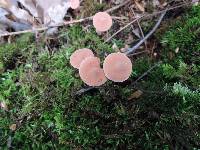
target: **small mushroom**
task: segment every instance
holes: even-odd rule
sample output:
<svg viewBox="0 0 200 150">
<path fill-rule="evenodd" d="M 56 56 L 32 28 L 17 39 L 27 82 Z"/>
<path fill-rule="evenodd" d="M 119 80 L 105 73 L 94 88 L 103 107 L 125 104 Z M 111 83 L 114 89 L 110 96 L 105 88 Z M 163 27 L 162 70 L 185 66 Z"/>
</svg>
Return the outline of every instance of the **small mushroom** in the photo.
<svg viewBox="0 0 200 150">
<path fill-rule="evenodd" d="M 79 69 L 81 62 L 88 57 L 94 57 L 94 56 L 93 52 L 89 49 L 85 48 L 77 50 L 70 56 L 70 64 L 75 68 Z"/>
<path fill-rule="evenodd" d="M 106 57 L 104 62 L 103 65 L 103 69 L 106 77 L 111 80 L 115 82 L 123 82 L 129 78 L 131 74 L 132 70 L 132 65 L 131 61 L 125 54 L 118 52 L 119 53 L 114 53 L 110 54 Z"/>
<path fill-rule="evenodd" d="M 70 7 L 73 9 L 77 9 L 80 5 L 80 0 L 70 0 Z"/>
<path fill-rule="evenodd" d="M 104 32 L 110 29 L 112 25 L 113 21 L 112 22 L 112 18 L 108 13 L 104 12 L 99 12 L 95 14 L 93 18 L 93 24 L 96 29 L 97 32 Z"/>
<path fill-rule="evenodd" d="M 100 68 L 100 62 L 99 58 L 95 57 L 89 57 L 85 59 L 81 64 L 79 70 L 79 74 L 84 83 L 85 83 L 90 86 L 100 86 L 104 84 L 107 80 L 107 78 L 105 76 L 103 69 Z"/>
</svg>

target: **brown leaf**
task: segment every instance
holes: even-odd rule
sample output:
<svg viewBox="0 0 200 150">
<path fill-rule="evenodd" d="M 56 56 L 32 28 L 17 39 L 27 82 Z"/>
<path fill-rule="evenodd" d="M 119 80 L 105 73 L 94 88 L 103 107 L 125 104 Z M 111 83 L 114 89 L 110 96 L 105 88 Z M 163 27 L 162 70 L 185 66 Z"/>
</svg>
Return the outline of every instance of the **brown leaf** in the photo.
<svg viewBox="0 0 200 150">
<path fill-rule="evenodd" d="M 5 24 L 9 27 L 11 27 L 17 31 L 29 29 L 33 27 L 35 27 L 42 24 L 47 25 L 52 25 L 60 23 L 62 23 L 64 20 L 65 15 L 67 11 L 70 6 L 70 4 L 68 0 L 50 0 L 46 1 L 42 0 L 0 0 L 0 18 L 0 22 Z M 17 4 L 21 4 L 23 6 L 22 8 Z M 49 30 L 48 31 L 48 32 L 53 30 L 54 31 L 53 29 Z"/>
<path fill-rule="evenodd" d="M 145 10 L 144 6 L 141 6 L 143 5 L 138 2 L 136 0 L 135 3 L 137 7 L 140 11 L 144 12 Z"/>
<path fill-rule="evenodd" d="M 12 124 L 9 128 L 11 129 L 9 130 L 15 131 L 17 127 L 17 125 L 16 124 Z"/>
<path fill-rule="evenodd" d="M 131 96 L 127 99 L 129 100 L 133 99 L 137 99 L 142 96 L 143 92 L 140 90 L 135 91 L 132 95 L 131 93 Z"/>
</svg>

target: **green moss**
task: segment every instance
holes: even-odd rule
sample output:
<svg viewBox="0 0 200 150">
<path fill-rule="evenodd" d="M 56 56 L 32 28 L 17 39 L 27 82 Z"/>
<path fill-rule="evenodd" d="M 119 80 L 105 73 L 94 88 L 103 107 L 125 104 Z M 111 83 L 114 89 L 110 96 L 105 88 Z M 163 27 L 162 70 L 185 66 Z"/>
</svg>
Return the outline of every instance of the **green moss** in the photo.
<svg viewBox="0 0 200 150">
<path fill-rule="evenodd" d="M 100 4 L 102 3 L 97 3 L 96 1 L 92 0 L 85 0 L 84 2 L 84 6 L 82 7 L 84 7 L 83 11 L 85 16 L 91 16 L 100 11 L 106 10 L 106 4 L 104 3 Z"/>
<path fill-rule="evenodd" d="M 169 31 L 167 31 L 163 38 L 162 42 L 167 49 L 168 47 L 167 51 L 171 51 L 175 53 L 175 51 L 178 47 L 179 49 L 179 57 L 180 59 L 189 60 L 190 58 L 190 62 L 199 62 L 200 60 L 198 57 L 193 57 L 195 56 L 194 54 L 200 52 L 200 46 L 199 48 L 200 42 L 199 43 L 200 28 L 199 30 L 200 22 L 200 7 L 198 6 L 194 7 L 193 7 L 191 11 L 180 19 L 178 22 L 170 27 Z"/>
<path fill-rule="evenodd" d="M 93 50 L 99 57 L 103 55 L 106 52 L 112 52 L 112 46 L 108 44 L 103 42 L 103 41 L 96 33 L 94 29 L 87 31 L 83 30 L 81 26 L 77 25 L 75 25 L 68 31 L 62 31 L 60 32 L 65 32 L 61 34 L 61 37 L 65 39 L 68 39 L 68 44 L 70 45 L 68 49 L 69 52 L 71 52 L 79 48 L 89 48 Z"/>
<path fill-rule="evenodd" d="M 66 29 L 61 30 L 56 44 L 56 51 L 52 51 L 44 50 L 43 44 L 35 46 L 32 36 L 26 35 L 18 37 L 17 41 L 10 44 L 5 44 L 0 46 L 0 61 L 3 67 L 3 71 L 0 76 L 0 101 L 6 102 L 9 108 L 8 112 L 0 108 L 0 147 L 7 150 L 7 141 L 10 136 L 12 140 L 11 144 L 14 149 L 124 149 L 194 149 L 198 147 L 199 135 L 195 133 L 199 133 L 199 110 L 200 106 L 199 87 L 200 82 L 199 73 L 200 67 L 197 60 L 195 47 L 199 47 L 198 40 L 191 42 L 198 33 L 198 19 L 192 19 L 198 17 L 199 8 L 195 7 L 185 16 L 189 19 L 182 19 L 184 23 L 178 22 L 167 31 L 163 39 L 163 48 L 165 51 L 160 54 L 160 64 L 140 80 L 134 86 L 132 83 L 158 62 L 146 56 L 136 58 L 133 63 L 133 72 L 131 78 L 123 83 L 117 83 L 109 82 L 100 88 L 89 91 L 80 96 L 74 94 L 79 90 L 85 87 L 78 75 L 78 71 L 70 66 L 69 61 L 70 55 L 77 49 L 85 47 L 92 49 L 98 57 L 104 58 L 104 53 L 108 53 L 112 52 L 111 45 L 104 43 L 102 39 L 92 29 L 85 31 L 79 24 Z M 137 90 L 142 91 L 142 95 L 137 98 L 126 100 Z M 8 127 L 13 123 L 17 124 L 17 131 L 11 131 Z M 122 41 L 114 41 L 120 48 L 122 45 Z M 173 59 L 168 57 L 168 52 L 173 52 Z M 193 32 L 187 36 L 184 33 L 191 29 Z M 178 47 L 181 49 L 178 53 L 172 51 Z M 179 34 L 183 34 L 185 36 L 182 40 Z M 11 67 L 12 62 L 15 67 Z M 191 49 L 190 54 L 187 50 Z M 192 25 L 194 21 L 194 28 Z"/>
<path fill-rule="evenodd" d="M 92 124 L 93 120 L 84 117 L 80 118 L 82 111 L 86 107 L 95 111 L 101 111 L 102 108 L 100 99 L 92 97 L 85 97 L 78 103 L 73 95 L 83 84 L 79 77 L 76 77 L 77 70 L 72 68 L 69 63 L 69 59 L 72 52 L 79 48 L 87 47 L 92 49 L 97 54 L 108 52 L 112 50 L 109 44 L 102 44 L 102 40 L 96 34 L 93 30 L 89 32 L 84 31 L 80 26 L 73 26 L 68 31 L 62 30 L 59 39 L 60 45 L 61 45 L 59 50 L 52 55 L 47 51 L 40 52 L 35 50 L 35 48 L 31 38 L 26 34 L 18 38 L 17 41 L 10 44 L 0 45 L 1 52 L 0 57 L 4 65 L 6 65 L 6 69 L 12 69 L 12 71 L 4 73 L 1 76 L 0 90 L 1 92 L 0 96 L 2 101 L 4 101 L 8 104 L 10 112 L 6 118 L 1 118 L 2 122 L 6 123 L 7 117 L 12 116 L 6 126 L 1 123 L 1 127 L 3 127 L 4 132 L 3 137 L 10 136 L 9 130 L 10 122 L 17 123 L 15 120 L 22 118 L 24 122 L 23 127 L 16 131 L 13 137 L 13 147 L 28 149 L 31 147 L 46 149 L 53 146 L 52 143 L 46 142 L 44 141 L 49 140 L 47 132 L 48 128 L 52 128 L 49 134 L 55 135 L 56 146 L 62 147 L 63 146 L 73 147 L 73 145 L 78 145 L 86 147 L 96 143 L 100 137 L 100 132 L 98 126 L 93 127 Z M 21 59 L 19 58 L 24 57 L 23 65 L 16 66 L 16 61 L 13 62 L 13 59 Z M 10 63 L 14 63 L 15 67 L 10 68 Z M 65 40 L 68 40 L 68 35 L 70 40 L 66 46 Z M 23 145 L 18 144 L 24 141 Z M 35 66 L 40 66 L 36 70 Z M 30 121 L 26 118 L 31 117 Z M 45 143 L 42 147 L 41 143 Z"/>
<path fill-rule="evenodd" d="M 8 43 L 0 45 L 0 62 L 4 67 L 6 69 L 11 69 L 15 68 L 18 60 L 22 60 L 23 62 L 25 56 L 30 49 L 34 47 L 34 43 L 32 43 L 33 35 L 31 34 L 26 34 L 22 36 L 17 38 L 17 40 L 12 42 L 13 43 L 6 44 Z"/>
</svg>

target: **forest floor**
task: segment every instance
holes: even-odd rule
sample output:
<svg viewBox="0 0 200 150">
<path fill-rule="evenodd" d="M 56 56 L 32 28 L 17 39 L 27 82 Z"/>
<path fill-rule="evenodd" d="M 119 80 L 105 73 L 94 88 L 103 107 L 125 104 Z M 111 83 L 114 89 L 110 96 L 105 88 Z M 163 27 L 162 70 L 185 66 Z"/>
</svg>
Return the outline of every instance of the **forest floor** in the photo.
<svg viewBox="0 0 200 150">
<path fill-rule="evenodd" d="M 130 78 L 122 83 L 115 83 L 110 81 L 98 88 L 91 88 L 85 85 L 79 78 L 78 71 L 72 68 L 69 63 L 69 57 L 76 50 L 84 47 L 92 49 L 96 55 L 103 60 L 108 53 L 119 51 L 125 47 L 131 47 L 150 31 L 157 21 L 161 13 L 151 15 L 133 23 L 106 42 L 109 37 L 131 22 L 134 15 L 145 14 L 151 14 L 165 9 L 165 5 L 157 7 L 149 2 L 149 7 L 143 8 L 138 2 L 136 12 L 135 3 L 131 2 L 111 13 L 115 17 L 113 27 L 109 32 L 98 35 L 88 21 L 82 23 L 60 28 L 58 35 L 48 39 L 42 33 L 36 38 L 34 34 L 29 33 L 1 38 L 0 44 L 0 145 L 0 149 L 89 149 L 136 149 L 167 150 L 171 149 L 178 150 L 184 149 L 195 150 L 200 149 L 200 6 L 185 5 L 172 9 L 166 13 L 160 25 L 150 38 L 130 56 L 133 63 L 133 71 Z M 98 11 L 106 10 L 113 7 L 110 2 L 97 3 L 92 0 L 85 0 L 81 8 L 85 11 L 70 11 L 71 17 L 78 18 L 94 15 Z M 167 6 L 171 8 L 181 5 L 183 1 L 167 1 Z"/>
</svg>

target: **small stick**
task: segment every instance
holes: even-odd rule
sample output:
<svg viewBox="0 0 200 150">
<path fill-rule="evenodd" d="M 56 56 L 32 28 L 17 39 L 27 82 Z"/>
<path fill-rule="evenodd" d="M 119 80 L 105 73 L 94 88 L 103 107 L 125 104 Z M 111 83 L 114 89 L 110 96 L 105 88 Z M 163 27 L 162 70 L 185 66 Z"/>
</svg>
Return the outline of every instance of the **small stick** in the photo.
<svg viewBox="0 0 200 150">
<path fill-rule="evenodd" d="M 134 56 L 136 56 L 147 52 L 149 51 L 146 50 L 139 52 L 128 55 L 129 57 Z"/>
<path fill-rule="evenodd" d="M 112 38 L 122 31 L 128 27 L 133 23 L 142 17 L 138 18 L 140 17 L 136 18 L 122 28 L 115 33 L 106 40 L 105 43 L 110 41 Z"/>
<path fill-rule="evenodd" d="M 109 42 L 112 38 L 122 31 L 128 27 L 133 23 L 136 21 L 137 21 L 142 18 L 146 16 L 142 15 L 141 17 L 138 17 L 133 20 L 122 28 L 115 33 L 104 42 Z M 143 39 L 144 39 L 144 38 L 143 37 Z M 146 42 L 146 39 L 145 40 Z"/>
<path fill-rule="evenodd" d="M 141 26 L 139 20 L 137 20 L 137 23 L 142 36 L 142 38 L 144 38 L 144 34 Z M 133 9 L 134 8 L 130 8 L 130 9 L 132 12 L 135 18 L 136 15 Z"/>
<path fill-rule="evenodd" d="M 140 80 L 149 74 L 150 72 L 161 64 L 161 62 L 159 62 L 157 63 L 149 69 L 144 73 L 137 79 L 131 84 L 134 85 Z"/>
<path fill-rule="evenodd" d="M 95 88 L 96 87 L 86 87 L 88 88 L 83 88 L 76 92 L 75 95 L 79 95 L 79 96 L 86 92 L 87 92 Z"/>
<path fill-rule="evenodd" d="M 42 31 L 50 29 L 48 28 L 58 27 L 71 24 L 83 22 L 84 21 L 90 19 L 90 17 L 86 17 L 88 18 L 81 19 L 79 20 L 67 21 L 63 23 L 49 26 L 36 28 L 35 29 L 31 29 L 22 31 L 12 32 L 8 33 L 0 34 L 0 37 L 13 35 L 17 35 L 25 33 L 33 33 L 37 31 Z"/>
<path fill-rule="evenodd" d="M 130 2 L 132 0 L 128 0 L 124 2 L 123 3 L 109 9 L 105 11 L 105 12 L 109 13 L 114 11 L 122 7 Z"/>
<path fill-rule="evenodd" d="M 141 16 L 136 18 L 129 23 L 125 26 L 115 33 L 104 42 L 109 42 L 112 38 L 122 31 L 128 27 L 133 23 L 136 21 L 143 19 L 141 18 L 146 18 L 154 16 L 165 12 L 166 10 L 160 10 L 162 11 L 158 11 L 148 15 L 143 15 Z M 182 7 L 190 4 L 193 4 L 195 2 L 188 2 L 190 3 L 185 3 L 175 6 L 172 7 L 167 9 L 167 12 L 168 11 Z"/>
<path fill-rule="evenodd" d="M 158 21 L 151 31 L 141 40 L 134 46 L 132 48 L 128 48 L 130 49 L 126 52 L 124 53 L 128 55 L 129 54 L 136 51 L 136 49 L 138 49 L 141 45 L 142 44 L 154 33 L 161 23 L 167 11 L 166 9 L 163 14 L 162 12 L 162 14 L 159 19 Z"/>
<path fill-rule="evenodd" d="M 137 23 L 142 36 L 143 39 L 144 37 L 144 33 L 140 24 L 140 22 L 141 21 L 137 20 Z M 133 8 L 130 8 L 134 16 L 136 16 L 135 12 L 134 12 Z M 145 40 L 144 44 L 145 42 L 145 47 L 147 50 L 147 42 Z"/>
<path fill-rule="evenodd" d="M 26 30 L 14 32 L 0 34 L 0 37 L 15 35 L 17 35 L 27 33 L 33 33 L 37 31 L 41 31 L 48 30 L 50 28 L 63 26 L 72 24 L 79 23 L 83 22 L 87 20 L 91 20 L 93 17 L 94 16 L 89 16 L 91 17 L 88 17 L 78 20 L 67 21 L 63 23 L 52 25 L 50 26 L 40 27 L 33 29 Z M 105 11 L 106 12 L 108 12 L 109 13 L 114 11 L 122 7 L 128 3 L 129 2 L 131 1 L 129 0 L 125 1 L 125 2 L 114 7 Z"/>
</svg>

